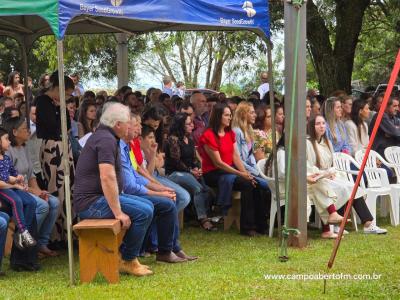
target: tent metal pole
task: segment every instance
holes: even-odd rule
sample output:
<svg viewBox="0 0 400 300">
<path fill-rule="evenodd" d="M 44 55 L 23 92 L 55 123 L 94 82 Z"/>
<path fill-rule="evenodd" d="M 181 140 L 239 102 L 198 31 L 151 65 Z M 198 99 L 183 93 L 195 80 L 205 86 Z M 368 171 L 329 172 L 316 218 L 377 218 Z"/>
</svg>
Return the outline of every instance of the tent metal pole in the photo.
<svg viewBox="0 0 400 300">
<path fill-rule="evenodd" d="M 269 95 L 271 111 L 272 123 L 272 149 L 274 172 L 274 176 L 276 196 L 277 213 L 278 227 L 278 240 L 280 245 L 280 240 L 282 235 L 281 224 L 280 196 L 278 172 L 276 136 L 275 112 L 274 97 L 274 92 L 273 94 L 274 88 L 273 70 L 272 55 L 272 42 L 269 40 L 266 41 L 267 49 L 268 76 L 269 88 Z"/>
<path fill-rule="evenodd" d="M 25 27 L 17 25 L 17 24 L 11 22 L 4 19 L 0 19 L 0 23 L 2 23 L 8 26 L 12 26 L 10 28 L 16 29 L 16 30 L 26 34 L 31 34 L 35 33 L 31 30 Z"/>
<path fill-rule="evenodd" d="M 25 100 L 26 114 L 26 120 L 28 128 L 30 128 L 30 115 L 29 117 L 31 103 L 27 97 L 28 97 L 29 88 L 28 87 L 28 62 L 27 45 L 25 41 L 25 38 L 22 38 L 21 43 L 21 50 L 23 63 L 23 67 L 24 87 Z"/>
<path fill-rule="evenodd" d="M 64 70 L 64 49 L 63 40 L 57 40 L 58 69 L 59 83 L 60 104 L 62 137 L 63 154 L 62 159 L 64 166 L 64 174 L 66 213 L 67 217 L 68 252 L 69 264 L 69 272 L 70 284 L 74 286 L 74 258 L 73 254 L 72 233 L 72 217 L 71 204 L 70 181 L 70 167 L 68 151 L 69 149 L 67 129 L 66 104 L 65 93 Z"/>
<path fill-rule="evenodd" d="M 128 35 L 128 36 L 132 36 L 136 34 L 135 33 L 116 26 L 111 25 L 101 21 L 97 20 L 93 18 L 87 17 L 85 17 L 85 20 L 90 21 L 97 24 L 110 29 L 115 30 L 118 32 L 124 33 Z"/>
<path fill-rule="evenodd" d="M 302 233 L 298 235 L 290 234 L 287 245 L 302 248 L 307 247 L 307 200 L 306 163 L 306 119 L 305 115 L 306 89 L 306 7 L 304 0 L 284 1 L 284 15 L 285 27 L 284 31 L 285 39 L 285 112 L 289 117 L 294 110 L 294 115 L 293 124 L 290 123 L 290 117 L 285 118 L 285 128 L 288 129 L 293 125 L 293 140 L 290 142 L 290 134 L 285 135 L 285 140 L 286 149 L 292 146 L 292 154 L 289 158 L 289 151 L 286 151 L 286 174 L 288 175 L 289 160 L 291 160 L 290 185 L 288 192 L 289 207 L 288 224 L 289 228 L 296 228 Z M 293 67 L 295 64 L 296 53 L 295 48 L 296 29 L 299 21 L 299 39 L 296 74 L 293 73 Z M 295 94 L 295 101 L 293 106 L 290 100 L 293 94 Z M 300 1 L 303 5 L 297 6 Z M 293 89 L 293 81 L 295 81 L 295 85 Z M 289 176 L 286 176 L 287 181 Z"/>
<path fill-rule="evenodd" d="M 117 70 L 118 84 L 118 88 L 128 85 L 129 79 L 129 64 L 128 59 L 129 61 L 128 54 L 128 35 L 124 33 L 119 33 L 115 34 L 117 42 L 116 50 L 117 52 Z"/>
</svg>

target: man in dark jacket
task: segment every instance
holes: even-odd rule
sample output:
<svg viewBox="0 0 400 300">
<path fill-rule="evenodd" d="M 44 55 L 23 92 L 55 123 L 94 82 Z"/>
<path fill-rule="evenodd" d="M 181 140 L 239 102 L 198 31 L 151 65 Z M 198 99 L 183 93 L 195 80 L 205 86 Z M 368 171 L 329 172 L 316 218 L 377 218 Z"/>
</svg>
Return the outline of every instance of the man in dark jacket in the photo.
<svg viewBox="0 0 400 300">
<path fill-rule="evenodd" d="M 384 157 L 384 151 L 387 147 L 394 146 L 400 146 L 400 119 L 396 117 L 399 110 L 399 99 L 393 97 L 388 100 L 388 105 L 384 114 L 381 122 L 375 139 L 373 144 L 372 149 L 377 152 Z M 373 128 L 377 119 L 378 113 L 373 116 L 369 129 L 369 135 L 371 136 Z"/>
</svg>

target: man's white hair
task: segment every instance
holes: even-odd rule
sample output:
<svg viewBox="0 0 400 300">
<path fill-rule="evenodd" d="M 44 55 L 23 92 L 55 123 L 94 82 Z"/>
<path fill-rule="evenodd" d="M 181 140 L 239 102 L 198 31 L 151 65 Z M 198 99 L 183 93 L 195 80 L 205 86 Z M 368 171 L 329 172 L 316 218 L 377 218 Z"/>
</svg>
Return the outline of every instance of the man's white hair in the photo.
<svg viewBox="0 0 400 300">
<path fill-rule="evenodd" d="M 108 127 L 113 128 L 116 124 L 118 122 L 126 122 L 130 120 L 130 111 L 128 107 L 120 103 L 115 102 L 111 102 L 105 104 L 102 115 L 100 119 L 100 123 Z"/>
</svg>

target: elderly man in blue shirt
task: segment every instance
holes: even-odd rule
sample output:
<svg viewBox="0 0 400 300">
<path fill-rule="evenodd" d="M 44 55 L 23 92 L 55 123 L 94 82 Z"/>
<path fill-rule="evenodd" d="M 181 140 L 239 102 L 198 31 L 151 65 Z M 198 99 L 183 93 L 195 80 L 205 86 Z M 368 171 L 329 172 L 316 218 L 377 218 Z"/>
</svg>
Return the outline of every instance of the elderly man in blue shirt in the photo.
<svg viewBox="0 0 400 300">
<path fill-rule="evenodd" d="M 132 117 L 127 136 L 120 140 L 121 161 L 123 177 L 123 189 L 124 193 L 139 196 L 151 201 L 154 206 L 154 216 L 152 224 L 149 229 L 149 235 L 158 235 L 158 251 L 155 260 L 164 262 L 173 263 L 183 262 L 197 259 L 197 257 L 186 255 L 179 245 L 179 229 L 177 211 L 175 203 L 176 197 L 174 192 L 164 190 L 156 183 L 150 181 L 135 171 L 130 159 L 130 151 L 129 144 L 132 139 L 136 138 L 139 132 L 139 125 L 136 118 Z"/>
</svg>

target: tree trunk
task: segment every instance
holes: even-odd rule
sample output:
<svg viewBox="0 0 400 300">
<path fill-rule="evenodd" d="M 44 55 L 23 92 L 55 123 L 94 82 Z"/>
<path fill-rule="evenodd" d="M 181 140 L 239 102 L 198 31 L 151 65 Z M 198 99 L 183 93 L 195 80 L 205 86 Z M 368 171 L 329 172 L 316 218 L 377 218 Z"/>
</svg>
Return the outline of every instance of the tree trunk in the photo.
<svg viewBox="0 0 400 300">
<path fill-rule="evenodd" d="M 213 40 L 209 35 L 207 43 L 208 45 L 208 60 L 206 78 L 206 83 L 205 87 L 208 88 L 210 88 L 211 79 L 211 75 L 213 60 Z"/>
<path fill-rule="evenodd" d="M 201 65 L 201 61 L 200 63 L 201 56 L 202 56 L 206 41 L 204 37 L 198 51 L 197 52 L 195 57 L 195 61 L 193 73 L 193 85 L 196 89 L 198 86 L 198 76 L 200 71 Z"/>
<path fill-rule="evenodd" d="M 184 51 L 183 40 L 182 42 L 183 37 L 182 37 L 181 33 L 178 33 L 176 41 L 179 51 L 180 62 L 182 70 L 185 83 L 187 85 L 189 81 L 188 72 L 186 63 L 186 59 Z"/>
<path fill-rule="evenodd" d="M 157 50 L 157 55 L 158 55 L 161 62 L 165 69 L 167 70 L 168 74 L 164 74 L 170 76 L 172 81 L 176 83 L 176 79 L 174 75 L 171 67 L 166 56 L 164 51 L 160 50 L 158 51 Z M 155 45 L 157 49 L 161 49 L 159 40 L 157 38 L 154 34 L 153 36 L 153 40 Z"/>
<path fill-rule="evenodd" d="M 219 90 L 221 85 L 224 62 L 222 59 L 218 59 L 215 63 L 211 83 L 209 88 L 214 90 L 217 91 Z"/>
<path fill-rule="evenodd" d="M 329 31 L 325 24 L 324 20 L 318 11 L 318 9 L 312 0 L 307 1 L 307 36 L 319 81 L 321 94 L 328 96 L 334 91 L 339 89 L 351 93 L 351 81 L 354 61 L 355 51 L 362 26 L 363 19 L 365 11 L 370 4 L 370 0 L 354 0 L 350 1 L 344 0 L 335 0 L 336 4 L 336 33 L 334 46 L 331 44 Z"/>
</svg>

